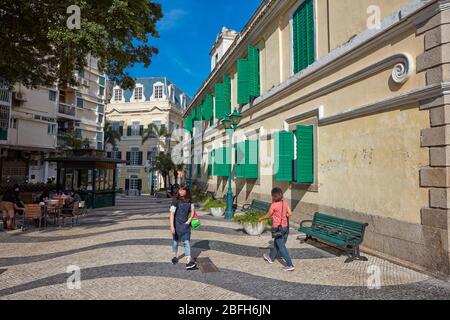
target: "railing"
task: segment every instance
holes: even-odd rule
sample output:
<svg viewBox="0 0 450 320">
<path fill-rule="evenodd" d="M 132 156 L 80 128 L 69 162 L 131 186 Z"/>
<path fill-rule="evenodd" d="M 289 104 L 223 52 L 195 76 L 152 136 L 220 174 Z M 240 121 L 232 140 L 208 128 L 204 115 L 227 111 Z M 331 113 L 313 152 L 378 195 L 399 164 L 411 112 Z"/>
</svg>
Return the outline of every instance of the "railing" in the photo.
<svg viewBox="0 0 450 320">
<path fill-rule="evenodd" d="M 0 102 L 4 102 L 9 104 L 10 102 L 10 91 L 7 89 L 2 89 L 4 88 L 0 89 Z"/>
<path fill-rule="evenodd" d="M 69 115 L 74 117 L 76 115 L 76 111 L 75 107 L 66 104 L 60 103 L 59 105 L 58 112 L 61 114 Z"/>
</svg>

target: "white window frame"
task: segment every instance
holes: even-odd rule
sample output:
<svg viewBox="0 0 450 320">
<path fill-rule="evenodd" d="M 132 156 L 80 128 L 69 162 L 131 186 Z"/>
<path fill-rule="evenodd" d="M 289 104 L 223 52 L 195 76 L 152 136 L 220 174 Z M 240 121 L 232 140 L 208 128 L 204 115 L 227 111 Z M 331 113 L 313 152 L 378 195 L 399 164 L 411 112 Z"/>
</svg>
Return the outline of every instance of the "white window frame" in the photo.
<svg viewBox="0 0 450 320">
<path fill-rule="evenodd" d="M 140 121 L 136 120 L 137 121 L 132 121 L 131 126 L 131 136 L 140 136 L 140 128 L 141 124 Z"/>
<path fill-rule="evenodd" d="M 113 89 L 113 101 L 117 102 L 121 102 L 123 103 L 125 102 L 123 89 L 121 87 L 117 86 L 116 85 Z M 120 94 L 116 95 L 116 92 L 120 92 Z M 119 98 L 120 96 L 120 99 L 116 99 L 116 97 Z"/>
<path fill-rule="evenodd" d="M 294 53 L 293 49 L 294 45 L 293 40 L 294 42 L 293 31 L 293 17 L 295 13 L 300 6 L 305 0 L 298 0 L 296 4 L 293 7 L 288 13 L 289 19 L 289 27 L 290 33 L 289 37 L 290 45 L 289 49 L 290 55 L 290 66 L 289 71 L 291 76 L 295 75 L 294 70 Z M 313 0 L 314 20 L 314 49 L 315 47 L 314 60 L 317 61 L 318 59 L 318 45 L 319 41 L 318 36 L 318 19 L 317 4 L 317 0 Z"/>
<path fill-rule="evenodd" d="M 139 83 L 137 83 L 134 89 L 132 94 L 132 98 L 129 100 L 132 102 L 138 102 L 145 101 L 146 99 L 144 92 L 144 85 Z M 138 91 L 141 91 L 141 96 L 137 98 L 136 99 L 136 95 Z"/>
<path fill-rule="evenodd" d="M 167 97 L 165 96 L 164 89 L 164 83 L 160 82 L 157 82 L 153 84 L 153 93 L 151 99 L 151 100 L 155 101 L 166 100 Z M 156 93 L 157 87 L 161 87 L 162 92 L 161 93 L 161 97 L 156 97 Z"/>
<path fill-rule="evenodd" d="M 130 161 L 129 166 L 140 166 L 140 164 L 138 162 L 139 158 L 139 154 L 141 151 L 139 147 L 137 146 L 131 146 L 129 150 L 130 154 Z"/>
</svg>

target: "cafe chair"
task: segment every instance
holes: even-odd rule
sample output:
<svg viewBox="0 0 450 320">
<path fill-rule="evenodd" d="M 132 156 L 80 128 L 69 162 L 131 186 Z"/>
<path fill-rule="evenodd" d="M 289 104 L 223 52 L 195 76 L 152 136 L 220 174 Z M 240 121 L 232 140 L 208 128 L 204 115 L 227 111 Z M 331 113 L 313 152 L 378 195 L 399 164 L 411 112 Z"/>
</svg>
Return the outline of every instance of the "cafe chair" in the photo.
<svg viewBox="0 0 450 320">
<path fill-rule="evenodd" d="M 62 226 L 65 226 L 65 219 L 67 218 L 71 219 L 71 226 L 74 227 L 76 222 L 78 221 L 78 216 L 79 216 L 81 212 L 80 207 L 80 202 L 74 202 L 72 208 L 63 208 L 61 211 L 60 216 L 62 219 Z"/>
<path fill-rule="evenodd" d="M 22 228 L 22 230 L 26 230 L 27 228 L 26 221 L 27 221 L 34 220 L 32 221 L 38 220 L 39 222 L 39 230 L 41 230 L 41 225 L 43 216 L 42 209 L 41 205 L 37 204 L 27 204 L 25 205 L 24 214 L 24 224 Z"/>
</svg>

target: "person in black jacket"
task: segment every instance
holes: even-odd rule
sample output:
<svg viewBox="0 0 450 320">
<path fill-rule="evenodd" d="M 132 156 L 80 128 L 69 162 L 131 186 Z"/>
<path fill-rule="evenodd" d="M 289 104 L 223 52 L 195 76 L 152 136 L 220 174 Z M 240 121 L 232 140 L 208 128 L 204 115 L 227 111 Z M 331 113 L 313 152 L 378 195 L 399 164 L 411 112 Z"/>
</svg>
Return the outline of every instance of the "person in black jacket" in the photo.
<svg viewBox="0 0 450 320">
<path fill-rule="evenodd" d="M 20 188 L 16 183 L 13 188 L 9 190 L 4 194 L 0 203 L 0 212 L 7 212 L 6 221 L 4 218 L 3 225 L 6 222 L 6 230 L 14 230 L 14 221 L 15 211 L 23 212 L 24 208 L 24 204 L 20 199 Z"/>
</svg>

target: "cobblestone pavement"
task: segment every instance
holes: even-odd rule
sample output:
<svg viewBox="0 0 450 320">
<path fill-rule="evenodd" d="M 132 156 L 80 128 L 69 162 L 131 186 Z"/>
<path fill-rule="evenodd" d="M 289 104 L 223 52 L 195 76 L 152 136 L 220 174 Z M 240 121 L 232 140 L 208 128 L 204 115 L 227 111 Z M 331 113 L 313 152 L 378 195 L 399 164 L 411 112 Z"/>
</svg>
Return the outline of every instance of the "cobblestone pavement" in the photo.
<svg viewBox="0 0 450 320">
<path fill-rule="evenodd" d="M 281 261 L 270 265 L 262 261 L 262 254 L 270 247 L 271 237 L 269 231 L 259 237 L 248 237 L 237 224 L 202 213 L 202 227 L 193 233 L 193 255 L 202 258 L 208 257 L 218 267 L 219 272 L 203 273 L 199 270 L 186 271 L 183 264 L 174 266 L 170 264 L 170 236 L 168 230 L 168 201 L 163 199 L 137 199 L 122 200 L 116 208 L 92 211 L 74 228 L 63 228 L 51 227 L 41 232 L 34 230 L 23 232 L 0 232 L 0 299 L 190 299 L 261 299 L 450 299 L 450 284 L 427 276 L 378 258 L 369 256 L 369 261 L 344 264 L 345 256 L 328 247 L 314 242 L 306 244 L 301 242 L 302 236 L 293 230 L 287 242 L 297 270 L 290 273 L 283 272 Z M 66 272 L 69 266 L 78 266 L 81 271 L 81 289 L 68 289 L 67 281 L 71 274 Z M 369 289 L 368 284 L 376 286 L 379 281 L 380 289 Z M 187 287 L 190 295 L 185 295 Z"/>
</svg>

